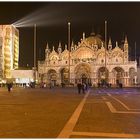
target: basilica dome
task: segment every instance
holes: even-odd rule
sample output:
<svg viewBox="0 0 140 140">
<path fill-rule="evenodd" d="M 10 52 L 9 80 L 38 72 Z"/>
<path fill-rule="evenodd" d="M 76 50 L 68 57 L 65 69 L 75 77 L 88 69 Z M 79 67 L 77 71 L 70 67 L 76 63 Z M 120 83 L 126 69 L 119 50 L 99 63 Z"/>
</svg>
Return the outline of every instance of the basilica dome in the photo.
<svg viewBox="0 0 140 140">
<path fill-rule="evenodd" d="M 88 58 L 92 58 L 94 54 L 93 55 L 93 51 L 89 48 L 85 47 L 82 47 L 78 49 L 75 53 L 75 58 L 85 59 Z"/>
<path fill-rule="evenodd" d="M 90 46 L 91 44 L 91 46 L 96 44 L 97 46 L 98 44 L 98 48 L 101 48 L 103 42 L 104 45 L 104 41 L 102 40 L 102 36 L 99 34 L 95 35 L 95 33 L 91 33 L 91 35 L 90 36 L 86 38 L 86 42 L 90 43 L 89 44 Z"/>
</svg>

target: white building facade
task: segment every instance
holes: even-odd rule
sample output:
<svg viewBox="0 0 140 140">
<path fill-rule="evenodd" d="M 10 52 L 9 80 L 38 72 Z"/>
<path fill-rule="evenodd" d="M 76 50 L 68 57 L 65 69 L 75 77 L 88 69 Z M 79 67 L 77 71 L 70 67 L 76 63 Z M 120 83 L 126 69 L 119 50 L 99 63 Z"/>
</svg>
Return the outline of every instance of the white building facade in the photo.
<svg viewBox="0 0 140 140">
<path fill-rule="evenodd" d="M 100 35 L 95 35 L 93 32 L 89 37 L 85 38 L 85 33 L 83 33 L 83 36 L 80 42 L 79 41 L 77 46 L 72 41 L 70 48 L 70 52 L 68 49 L 66 44 L 64 50 L 62 50 L 62 46 L 60 42 L 57 48 L 50 50 L 48 44 L 47 45 L 45 51 L 45 60 L 43 61 L 38 61 L 38 69 L 39 79 L 37 79 L 41 82 L 44 82 L 48 84 L 52 82 L 59 85 L 62 83 L 72 83 L 76 85 L 79 82 L 86 82 L 96 86 L 104 81 L 111 84 L 115 86 L 118 83 L 122 83 L 124 87 L 132 86 L 136 84 L 137 78 L 136 74 L 137 70 L 137 62 L 135 61 L 129 61 L 128 50 L 128 44 L 127 37 L 125 37 L 124 43 L 119 46 L 117 41 L 115 46 L 113 48 L 112 43 L 110 38 L 105 48 L 105 43 Z"/>
</svg>

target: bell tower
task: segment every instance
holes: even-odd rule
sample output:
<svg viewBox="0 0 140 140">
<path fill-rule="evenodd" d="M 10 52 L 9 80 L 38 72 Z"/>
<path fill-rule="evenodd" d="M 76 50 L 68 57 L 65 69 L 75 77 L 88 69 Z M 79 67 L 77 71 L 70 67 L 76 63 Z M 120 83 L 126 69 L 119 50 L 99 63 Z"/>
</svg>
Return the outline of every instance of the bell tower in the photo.
<svg viewBox="0 0 140 140">
<path fill-rule="evenodd" d="M 50 51 L 49 49 L 48 42 L 45 50 L 45 57 L 47 61 L 49 59 L 49 55 Z"/>
<path fill-rule="evenodd" d="M 127 63 L 128 61 L 128 45 L 127 36 L 125 36 L 124 47 L 124 62 Z"/>
</svg>

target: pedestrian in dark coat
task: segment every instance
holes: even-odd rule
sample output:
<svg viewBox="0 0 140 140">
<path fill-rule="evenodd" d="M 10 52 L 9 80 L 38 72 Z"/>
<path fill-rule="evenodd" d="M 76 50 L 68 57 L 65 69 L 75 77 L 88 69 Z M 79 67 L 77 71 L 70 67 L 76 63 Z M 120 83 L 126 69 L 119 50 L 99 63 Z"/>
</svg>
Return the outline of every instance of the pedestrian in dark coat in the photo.
<svg viewBox="0 0 140 140">
<path fill-rule="evenodd" d="M 9 93 L 10 92 L 12 87 L 12 83 L 7 83 L 7 88 Z"/>
<path fill-rule="evenodd" d="M 81 83 L 78 83 L 77 85 L 79 95 L 81 92 L 82 87 Z"/>
<path fill-rule="evenodd" d="M 82 92 L 85 93 L 86 84 L 84 83 L 82 83 Z"/>
</svg>

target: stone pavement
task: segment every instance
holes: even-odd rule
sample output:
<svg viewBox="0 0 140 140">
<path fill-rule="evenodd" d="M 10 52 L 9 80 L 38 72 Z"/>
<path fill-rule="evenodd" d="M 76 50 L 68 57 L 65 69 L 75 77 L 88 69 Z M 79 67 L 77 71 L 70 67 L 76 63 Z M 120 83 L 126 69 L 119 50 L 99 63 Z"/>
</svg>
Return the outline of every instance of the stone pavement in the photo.
<svg viewBox="0 0 140 140">
<path fill-rule="evenodd" d="M 119 89 L 92 89 L 86 94 L 77 94 L 77 88 L 67 88 L 63 89 L 59 88 L 49 89 L 32 89 L 14 88 L 12 92 L 8 93 L 6 89 L 0 87 L 0 138 L 64 138 L 140 138 L 140 128 L 139 124 L 140 120 L 140 106 L 139 102 L 140 96 L 140 90 L 135 88 Z"/>
</svg>

